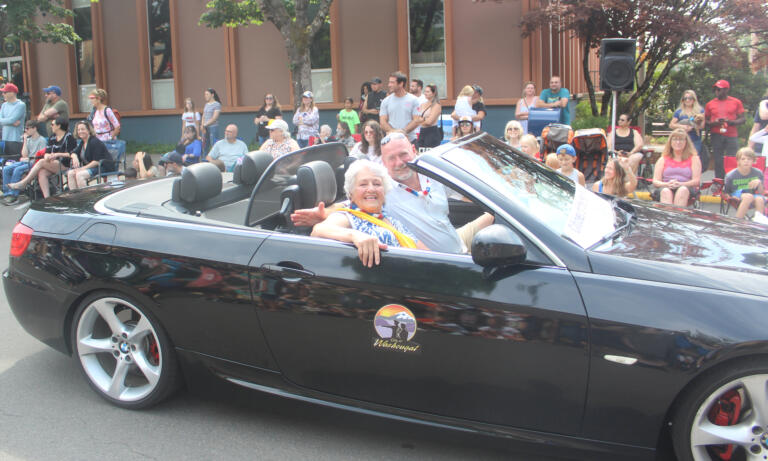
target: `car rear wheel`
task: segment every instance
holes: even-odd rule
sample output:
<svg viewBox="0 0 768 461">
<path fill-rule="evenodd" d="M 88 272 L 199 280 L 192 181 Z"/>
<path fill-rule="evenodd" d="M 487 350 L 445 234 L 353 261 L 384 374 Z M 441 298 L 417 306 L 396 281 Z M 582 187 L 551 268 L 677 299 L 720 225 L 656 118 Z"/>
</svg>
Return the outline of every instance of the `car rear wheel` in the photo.
<svg viewBox="0 0 768 461">
<path fill-rule="evenodd" d="M 125 297 L 97 294 L 84 300 L 74 318 L 72 339 L 74 355 L 90 385 L 104 398 L 118 406 L 134 409 L 144 408 L 158 403 L 176 389 L 178 380 L 177 363 L 170 342 L 159 324 L 148 316 L 146 310 L 139 307 L 138 303 Z"/>
<path fill-rule="evenodd" d="M 741 362 L 724 368 L 692 387 L 680 403 L 672 422 L 672 434 L 675 451 L 679 460 L 735 461 L 740 460 L 768 460 L 768 367 L 761 360 Z"/>
</svg>

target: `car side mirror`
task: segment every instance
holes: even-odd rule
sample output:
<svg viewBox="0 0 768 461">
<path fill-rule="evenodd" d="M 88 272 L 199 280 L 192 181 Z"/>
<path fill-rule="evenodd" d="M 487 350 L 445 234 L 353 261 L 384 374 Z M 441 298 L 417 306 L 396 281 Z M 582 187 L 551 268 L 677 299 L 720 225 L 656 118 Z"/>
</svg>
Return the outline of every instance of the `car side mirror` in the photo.
<svg viewBox="0 0 768 461">
<path fill-rule="evenodd" d="M 493 224 L 479 231 L 474 237 L 472 241 L 471 250 L 473 261 L 477 264 L 483 267 L 494 267 L 507 266 L 521 263 L 525 261 L 527 256 L 527 251 L 524 244 L 518 235 L 506 226 L 499 224 Z"/>
</svg>

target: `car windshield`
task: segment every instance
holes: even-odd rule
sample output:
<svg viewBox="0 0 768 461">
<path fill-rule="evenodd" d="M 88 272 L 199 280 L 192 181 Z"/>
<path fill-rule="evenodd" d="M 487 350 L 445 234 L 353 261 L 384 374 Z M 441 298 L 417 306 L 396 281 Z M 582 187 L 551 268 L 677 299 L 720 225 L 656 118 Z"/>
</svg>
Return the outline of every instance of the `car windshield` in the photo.
<svg viewBox="0 0 768 461">
<path fill-rule="evenodd" d="M 570 239 L 584 248 L 588 248 L 616 230 L 614 213 L 610 202 L 580 186 L 576 186 L 571 180 L 559 174 L 532 158 L 517 152 L 498 140 L 486 136 L 443 153 L 443 158 L 454 165 L 472 175 L 482 182 L 491 186 L 506 197 L 525 209 L 533 216 L 554 232 Z"/>
</svg>

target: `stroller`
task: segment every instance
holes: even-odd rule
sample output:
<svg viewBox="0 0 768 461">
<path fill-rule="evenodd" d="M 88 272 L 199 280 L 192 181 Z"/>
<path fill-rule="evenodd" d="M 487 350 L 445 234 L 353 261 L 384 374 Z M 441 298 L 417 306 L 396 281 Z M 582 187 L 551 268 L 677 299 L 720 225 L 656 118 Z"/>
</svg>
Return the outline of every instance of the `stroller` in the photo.
<svg viewBox="0 0 768 461">
<path fill-rule="evenodd" d="M 554 153 L 559 146 L 563 144 L 570 144 L 574 136 L 574 132 L 570 125 L 556 124 L 552 123 L 545 127 L 542 131 L 542 144 L 541 142 L 542 162 L 546 158 L 547 154 Z"/>
<path fill-rule="evenodd" d="M 608 155 L 607 140 L 604 130 L 599 128 L 592 128 L 588 129 L 582 129 L 575 132 L 571 143 L 575 150 L 577 155 L 577 161 L 574 167 L 583 173 L 588 184 L 596 182 L 602 178 Z"/>
</svg>

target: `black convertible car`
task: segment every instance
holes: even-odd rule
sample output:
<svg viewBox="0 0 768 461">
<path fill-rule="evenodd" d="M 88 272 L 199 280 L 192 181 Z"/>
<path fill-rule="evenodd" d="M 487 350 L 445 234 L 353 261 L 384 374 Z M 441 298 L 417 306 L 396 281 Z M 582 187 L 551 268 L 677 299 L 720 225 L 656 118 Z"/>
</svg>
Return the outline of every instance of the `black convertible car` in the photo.
<svg viewBox="0 0 768 461">
<path fill-rule="evenodd" d="M 290 211 L 343 199 L 340 184 L 350 160 L 340 143 L 311 147 L 274 160 L 260 152 L 248 154 L 232 174 L 223 174 L 207 162 L 186 168 L 180 177 L 138 183 L 101 185 L 34 203 L 14 229 L 8 270 L 2 275 L 6 294 L 17 319 L 30 334 L 63 353 L 74 355 L 89 384 L 104 398 L 124 408 L 141 408 L 160 402 L 200 369 L 241 386 L 286 397 L 388 417 L 560 446 L 616 454 L 614 459 L 653 458 L 659 445 L 671 441 L 680 460 L 768 459 L 768 228 L 698 211 L 596 195 L 488 135 L 479 133 L 418 156 L 410 167 L 449 188 L 449 219 L 457 227 L 487 211 L 496 222 L 475 234 L 470 255 L 397 248 L 383 252 L 380 266 L 365 268 L 351 245 L 309 236 L 309 229 L 292 225 Z"/>
</svg>

